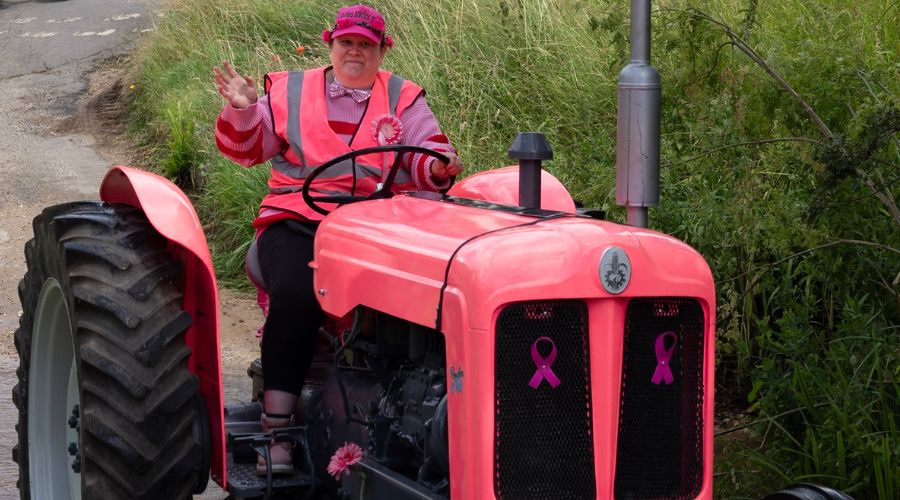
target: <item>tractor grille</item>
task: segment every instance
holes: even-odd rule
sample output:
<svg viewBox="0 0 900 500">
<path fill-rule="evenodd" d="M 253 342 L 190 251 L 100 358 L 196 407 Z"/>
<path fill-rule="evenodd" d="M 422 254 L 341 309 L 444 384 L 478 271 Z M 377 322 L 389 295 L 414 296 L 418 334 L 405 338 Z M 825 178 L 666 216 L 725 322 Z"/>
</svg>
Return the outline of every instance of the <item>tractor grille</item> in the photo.
<svg viewBox="0 0 900 500">
<path fill-rule="evenodd" d="M 703 354 L 704 320 L 702 308 L 695 300 L 676 298 L 637 299 L 630 302 L 626 315 L 615 484 L 616 499 L 693 498 L 699 492 L 702 482 L 703 388 Z M 673 336 L 677 340 L 668 362 L 672 382 L 668 385 L 661 370 L 658 384 L 653 382 L 660 361 L 656 352 L 657 337 L 667 332 L 674 332 L 663 342 L 663 362 L 667 350 L 671 349 Z"/>
<path fill-rule="evenodd" d="M 594 472 L 588 322 L 587 307 L 582 301 L 562 301 L 521 302 L 507 306 L 500 314 L 496 326 L 496 343 L 494 492 L 498 499 L 576 499 L 596 497 Z M 532 388 L 538 368 L 532 358 L 532 347 L 540 337 L 550 338 L 537 343 L 539 358 L 545 360 L 552 356 L 552 346 L 556 347 L 556 358 L 549 367 L 558 384 L 554 389 L 548 378 L 538 377 L 536 388 Z"/>
</svg>

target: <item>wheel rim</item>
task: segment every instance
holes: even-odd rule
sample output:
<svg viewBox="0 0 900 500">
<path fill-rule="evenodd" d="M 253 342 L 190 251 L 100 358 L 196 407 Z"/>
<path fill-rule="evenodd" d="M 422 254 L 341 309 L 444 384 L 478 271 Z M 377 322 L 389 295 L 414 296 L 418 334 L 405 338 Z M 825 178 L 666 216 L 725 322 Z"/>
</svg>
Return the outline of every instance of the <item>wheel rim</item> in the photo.
<svg viewBox="0 0 900 500">
<path fill-rule="evenodd" d="M 56 279 L 48 279 L 43 285 L 36 305 L 30 353 L 28 404 L 28 446 L 30 490 L 32 499 L 81 498 L 81 478 L 80 472 L 79 430 L 80 404 L 74 350 L 74 336 L 64 291 Z M 61 412 L 58 406 L 59 401 L 66 401 L 66 410 Z M 74 452 L 70 455 L 70 443 L 74 443 Z"/>
</svg>

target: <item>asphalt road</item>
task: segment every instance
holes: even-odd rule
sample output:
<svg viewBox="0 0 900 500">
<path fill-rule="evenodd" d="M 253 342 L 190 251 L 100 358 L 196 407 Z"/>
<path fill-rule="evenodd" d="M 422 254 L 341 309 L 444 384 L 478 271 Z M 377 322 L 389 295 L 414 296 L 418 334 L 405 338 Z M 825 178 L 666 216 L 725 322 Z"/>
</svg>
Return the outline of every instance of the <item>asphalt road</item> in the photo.
<svg viewBox="0 0 900 500">
<path fill-rule="evenodd" d="M 80 97 L 87 89 L 89 71 L 101 61 L 126 54 L 142 30 L 153 29 L 161 2 L 154 0 L 126 1 L 80 0 L 48 3 L 0 0 L 0 194 L 0 339 L 0 493 L 0 498 L 19 498 L 16 482 L 19 468 L 12 460 L 11 450 L 17 440 L 15 429 L 17 414 L 11 399 L 11 390 L 16 380 L 15 370 L 18 364 L 11 336 L 17 326 L 20 307 L 15 287 L 24 273 L 23 243 L 31 236 L 31 219 L 45 206 L 76 199 L 95 199 L 99 182 L 108 168 L 116 159 L 103 157 L 94 149 L 95 139 L 85 135 L 56 133 L 58 126 L 75 111 Z"/>
<path fill-rule="evenodd" d="M 158 0 L 73 0 L 45 3 L 21 0 L 2 0 L 0 4 L 0 42 L 3 48 L 0 69 L 0 80 L 41 72 L 50 72 L 74 64 L 87 62 L 94 58 L 123 54 L 142 31 L 153 30 L 154 18 L 163 14 L 158 11 L 162 3 Z"/>
<path fill-rule="evenodd" d="M 14 428 L 18 417 L 11 396 L 19 360 L 12 341 L 21 311 L 16 285 L 25 273 L 24 243 L 32 237 L 31 220 L 46 206 L 73 201 L 98 199 L 98 188 L 106 171 L 115 164 L 130 164 L 132 155 L 116 129 L 99 120 L 92 103 L 118 83 L 128 87 L 123 69 L 136 42 L 145 33 L 150 32 L 165 14 L 164 0 L 73 0 L 45 3 L 21 0 L 0 0 L 0 499 L 20 498 L 16 483 L 19 468 L 12 460 L 12 449 L 18 439 Z M 220 341 L 226 405 L 248 400 L 251 392 L 246 370 L 250 362 L 260 354 L 254 334 L 262 319 L 253 296 L 220 289 Z M 225 493 L 210 481 L 206 493 L 194 497 L 199 500 L 224 499 Z"/>
<path fill-rule="evenodd" d="M 101 0 L 74 0 L 50 3 L 0 0 L 0 194 L 0 282 L 3 300 L 0 304 L 0 332 L 16 328 L 18 299 L 15 295 L 15 284 L 24 272 L 22 244 L 30 235 L 30 220 L 44 206 L 65 201 L 97 197 L 97 188 L 105 172 L 118 159 L 105 157 L 96 151 L 94 138 L 86 135 L 60 133 L 60 127 L 76 110 L 79 99 L 87 90 L 89 72 L 100 62 L 125 55 L 143 30 L 152 30 L 159 13 L 157 0 L 109 2 Z"/>
<path fill-rule="evenodd" d="M 17 414 L 11 398 L 18 362 L 12 339 L 21 310 L 16 291 L 18 282 L 25 273 L 23 245 L 31 236 L 31 221 L 44 207 L 64 202 L 97 198 L 100 181 L 110 166 L 129 163 L 128 151 L 116 146 L 115 138 L 71 126 L 73 116 L 80 115 L 98 80 L 97 68 L 120 67 L 142 34 L 154 30 L 156 24 L 164 15 L 164 2 L 160 0 L 74 0 L 44 3 L 21 0 L 0 0 L 0 499 L 20 498 L 16 483 L 18 469 L 11 456 L 11 451 L 17 440 L 15 429 Z M 249 381 L 244 372 L 249 360 L 257 355 L 252 334 L 260 318 L 253 309 L 252 300 L 223 292 L 222 341 L 225 377 L 229 383 L 225 398 L 232 401 L 240 399 L 236 394 L 249 394 Z M 224 493 L 212 484 L 203 499 L 223 499 Z"/>
<path fill-rule="evenodd" d="M 88 72 L 100 61 L 126 54 L 142 31 L 153 29 L 157 16 L 162 15 L 158 0 L 105 1 L 99 0 L 74 0 L 46 3 L 0 0 L 0 144 L 0 175 L 3 193 L 0 208 L 36 201 L 32 186 L 50 189 L 49 181 L 53 181 L 51 197 L 57 199 L 71 198 L 70 194 L 96 193 L 96 185 L 111 162 L 94 154 L 88 137 L 76 137 L 63 140 L 54 133 L 54 125 L 74 112 L 79 97 L 85 92 Z M 25 162 L 32 164 L 26 169 L 22 167 Z"/>
</svg>

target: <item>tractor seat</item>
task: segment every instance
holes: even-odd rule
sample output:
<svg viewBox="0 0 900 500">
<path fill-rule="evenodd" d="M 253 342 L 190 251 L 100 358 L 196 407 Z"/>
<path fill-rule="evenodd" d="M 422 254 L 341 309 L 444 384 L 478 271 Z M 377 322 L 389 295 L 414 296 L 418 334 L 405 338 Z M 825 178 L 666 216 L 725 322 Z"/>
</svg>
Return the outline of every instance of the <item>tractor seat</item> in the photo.
<svg viewBox="0 0 900 500">
<path fill-rule="evenodd" d="M 254 237 L 245 256 L 245 271 L 253 284 L 259 289 L 263 291 L 267 291 L 259 262 L 258 237 Z M 306 235 L 308 237 L 314 237 L 318 222 L 303 222 L 291 219 L 288 219 L 283 222 L 288 228 L 297 233 Z"/>
<path fill-rule="evenodd" d="M 265 291 L 266 287 L 263 278 L 259 261 L 258 238 L 254 238 L 251 243 L 245 257 L 245 271 L 253 284 L 259 289 Z"/>
</svg>

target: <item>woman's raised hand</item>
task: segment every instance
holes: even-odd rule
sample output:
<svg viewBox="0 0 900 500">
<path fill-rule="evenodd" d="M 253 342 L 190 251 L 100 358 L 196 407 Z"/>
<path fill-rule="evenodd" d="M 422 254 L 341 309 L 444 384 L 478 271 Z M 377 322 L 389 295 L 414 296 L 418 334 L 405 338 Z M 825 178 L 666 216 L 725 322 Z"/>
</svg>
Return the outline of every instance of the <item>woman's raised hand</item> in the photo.
<svg viewBox="0 0 900 500">
<path fill-rule="evenodd" d="M 229 61 L 223 61 L 223 70 L 218 67 L 213 67 L 213 71 L 218 93 L 224 97 L 232 107 L 239 109 L 244 109 L 257 102 L 259 96 L 255 81 L 249 76 L 243 76 L 239 75 Z"/>
</svg>

